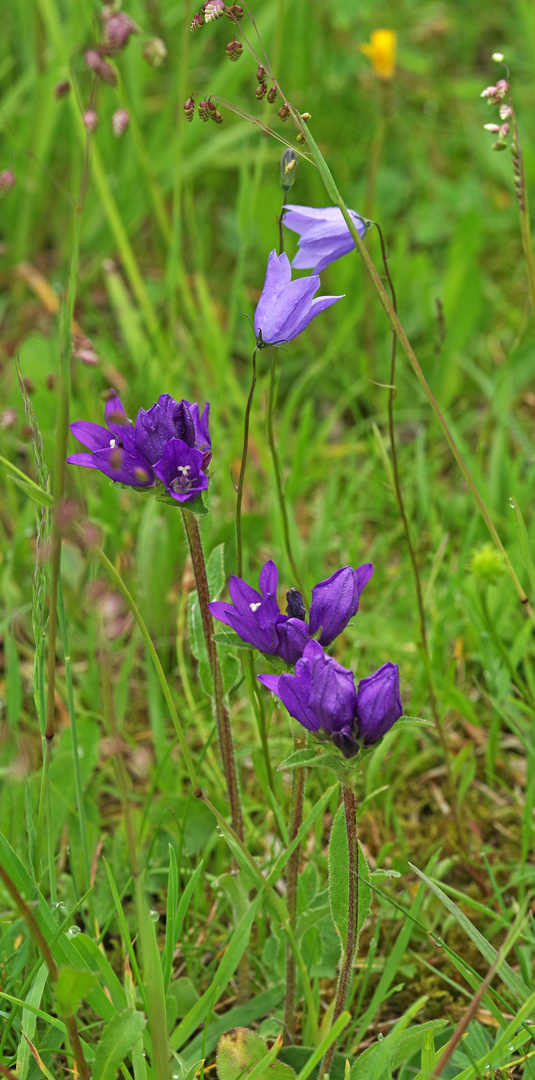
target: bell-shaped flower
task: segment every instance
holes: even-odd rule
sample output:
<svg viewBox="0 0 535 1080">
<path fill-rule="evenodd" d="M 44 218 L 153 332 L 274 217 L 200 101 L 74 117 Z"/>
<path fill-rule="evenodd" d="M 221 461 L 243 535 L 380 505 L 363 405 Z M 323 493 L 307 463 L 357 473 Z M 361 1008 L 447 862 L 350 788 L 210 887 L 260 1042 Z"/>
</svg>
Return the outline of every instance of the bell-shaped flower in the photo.
<svg viewBox="0 0 535 1080">
<path fill-rule="evenodd" d="M 314 299 L 315 294 L 320 286 L 320 278 L 314 275 L 292 281 L 290 264 L 286 254 L 277 255 L 274 249 L 269 255 L 264 286 L 254 315 L 254 328 L 259 348 L 271 344 L 283 344 L 299 335 L 316 315 L 339 300 L 343 296 L 325 296 Z"/>
<path fill-rule="evenodd" d="M 292 267 L 296 269 L 312 269 L 315 276 L 329 264 L 355 248 L 355 243 L 340 209 L 336 207 L 318 208 L 289 204 L 284 207 L 283 224 L 293 231 L 299 234 L 298 251 L 292 262 Z M 369 226 L 355 211 L 349 211 L 360 237 L 364 236 Z"/>
<path fill-rule="evenodd" d="M 228 584 L 232 603 L 217 601 L 210 603 L 210 611 L 215 618 L 234 629 L 243 641 L 269 655 L 276 655 L 289 664 L 295 664 L 309 639 L 309 628 L 302 619 L 285 615 L 280 612 L 277 601 L 278 570 L 273 560 L 269 560 L 262 568 L 259 579 L 260 593 L 242 579 L 232 575 Z"/>
<path fill-rule="evenodd" d="M 316 635 L 321 626 L 318 642 L 323 646 L 329 645 L 347 626 L 352 617 L 357 613 L 361 592 L 373 574 L 373 565 L 370 563 L 359 566 L 355 571 L 351 566 L 345 566 L 334 573 L 327 579 L 313 587 L 309 621 L 310 635 Z"/>
<path fill-rule="evenodd" d="M 182 503 L 192 502 L 208 487 L 209 481 L 208 477 L 204 471 L 204 458 L 202 452 L 189 446 L 184 440 L 173 438 L 166 443 L 160 460 L 153 465 L 155 475 L 164 482 L 168 494 L 174 499 Z"/>
<path fill-rule="evenodd" d="M 311 640 L 306 646 L 302 656 L 295 666 L 295 675 L 283 674 L 279 676 L 263 674 L 258 676 L 259 681 L 278 696 L 291 715 L 309 731 L 330 739 L 346 759 L 356 757 L 362 746 L 369 746 L 378 741 L 402 714 L 399 686 L 399 673 L 396 665 L 387 663 L 373 675 L 362 680 L 356 690 L 353 672 L 326 655 L 318 642 Z"/>
<path fill-rule="evenodd" d="M 77 421 L 71 424 L 71 432 L 90 452 L 71 455 L 67 459 L 67 463 L 98 469 L 114 481 L 134 487 L 147 487 L 155 484 L 156 480 L 150 463 L 142 451 L 136 446 L 135 429 L 131 421 L 127 419 L 125 411 L 117 394 L 113 393 L 105 407 L 105 417 L 107 428 L 91 422 Z"/>
<path fill-rule="evenodd" d="M 199 415 L 199 408 L 196 403 L 192 404 L 183 399 L 178 403 L 168 394 L 162 394 L 154 405 L 148 410 L 140 409 L 136 421 L 136 447 L 153 465 L 161 459 L 165 446 L 173 439 L 181 440 L 190 448 L 194 447 L 204 454 L 204 469 L 208 466 L 211 456 L 211 445 L 208 428 L 209 404 L 206 404 L 202 416 Z"/>
</svg>

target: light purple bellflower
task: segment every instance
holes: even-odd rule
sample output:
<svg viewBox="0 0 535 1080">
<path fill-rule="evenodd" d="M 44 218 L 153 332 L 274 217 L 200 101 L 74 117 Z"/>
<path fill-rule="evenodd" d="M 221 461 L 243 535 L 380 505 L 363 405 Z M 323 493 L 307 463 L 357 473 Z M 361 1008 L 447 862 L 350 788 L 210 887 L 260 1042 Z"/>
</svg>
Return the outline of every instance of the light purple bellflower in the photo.
<svg viewBox="0 0 535 1080">
<path fill-rule="evenodd" d="M 292 267 L 296 269 L 312 269 L 314 274 L 318 274 L 332 262 L 354 249 L 355 244 L 341 211 L 338 207 L 317 208 L 288 204 L 284 208 L 283 224 L 293 231 L 299 234 L 299 244 L 298 251 L 292 262 Z M 355 211 L 349 211 L 361 238 L 365 235 L 368 225 Z"/>
<path fill-rule="evenodd" d="M 302 658 L 297 662 L 294 675 L 259 675 L 258 679 L 282 701 L 290 714 L 309 731 L 330 739 L 347 760 L 357 756 L 361 747 L 374 745 L 402 715 L 398 666 L 387 662 L 371 676 L 360 681 L 356 690 L 353 672 L 345 668 L 324 653 L 322 646 L 312 639 L 305 647 Z"/>
<path fill-rule="evenodd" d="M 294 588 L 287 592 L 287 615 L 281 614 L 277 601 L 278 570 L 274 562 L 270 559 L 263 567 L 260 574 L 260 593 L 236 576 L 230 577 L 229 590 L 233 603 L 215 601 L 210 604 L 210 609 L 214 617 L 232 627 L 244 641 L 265 653 L 278 656 L 289 664 L 296 664 L 311 636 L 321 631 L 318 638 L 321 645 L 327 646 L 344 630 L 358 609 L 361 592 L 373 574 L 372 563 L 362 565 L 355 570 L 350 566 L 344 567 L 313 587 L 309 626 L 305 621 L 305 611 L 300 594 Z"/>
<path fill-rule="evenodd" d="M 314 299 L 315 294 L 320 286 L 319 276 L 313 275 L 292 281 L 290 264 L 288 258 L 283 252 L 279 257 L 274 249 L 269 255 L 264 286 L 254 315 L 254 328 L 259 348 L 271 344 L 282 344 L 291 340 L 301 333 L 316 315 L 343 297 L 339 296 L 325 296 Z"/>
</svg>

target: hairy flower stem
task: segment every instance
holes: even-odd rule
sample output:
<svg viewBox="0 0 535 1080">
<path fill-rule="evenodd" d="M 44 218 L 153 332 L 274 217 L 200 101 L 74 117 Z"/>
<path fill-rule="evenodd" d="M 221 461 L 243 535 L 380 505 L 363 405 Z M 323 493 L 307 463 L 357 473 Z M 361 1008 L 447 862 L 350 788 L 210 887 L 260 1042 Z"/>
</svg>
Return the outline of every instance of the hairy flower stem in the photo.
<svg viewBox="0 0 535 1080">
<path fill-rule="evenodd" d="M 284 541 L 288 561 L 296 583 L 304 599 L 305 597 L 305 589 L 292 551 L 287 511 L 284 492 L 284 483 L 281 466 L 275 443 L 273 424 L 273 413 L 276 401 L 276 351 L 272 363 L 266 420 L 267 424 L 267 435 L 275 474 L 277 495 L 282 520 Z"/>
<path fill-rule="evenodd" d="M 256 362 L 258 346 L 253 351 L 252 364 L 252 381 L 245 412 L 242 456 L 237 491 L 236 516 L 236 536 L 237 570 L 238 577 L 242 577 L 243 563 L 242 536 L 241 522 L 243 491 L 247 461 L 250 417 L 254 396 L 257 375 Z"/>
<path fill-rule="evenodd" d="M 421 369 L 420 365 L 404 330 L 391 304 L 380 276 L 337 188 L 332 175 L 312 136 L 308 127 L 304 124 L 296 110 L 292 108 L 292 116 L 296 125 L 305 138 L 310 152 L 324 182 L 327 191 L 336 206 L 340 208 L 360 256 L 393 330 L 433 410 L 454 457 L 470 489 L 496 547 L 502 553 L 507 570 L 520 600 L 535 626 L 535 613 L 531 605 L 499 536 L 473 478 L 457 446 L 446 421 Z"/>
<path fill-rule="evenodd" d="M 51 951 L 31 909 L 22 896 L 8 873 L 0 862 L 0 878 L 14 901 L 21 916 L 25 921 L 32 938 L 36 943 L 40 950 L 50 975 L 50 980 L 53 985 L 57 983 L 59 971 Z M 83 1052 L 74 1015 L 63 1017 L 76 1063 L 79 1077 L 83 1080 L 90 1080 L 90 1073 Z"/>
<path fill-rule="evenodd" d="M 214 630 L 212 616 L 209 608 L 210 598 L 203 549 L 196 516 L 185 508 L 182 515 L 191 557 L 198 598 L 205 641 L 213 683 L 215 712 L 224 771 L 231 810 L 232 829 L 243 839 L 243 821 L 229 714 L 224 698 L 223 682 L 217 647 L 213 639 Z"/>
<path fill-rule="evenodd" d="M 452 768 L 450 755 L 442 718 L 438 709 L 432 663 L 428 644 L 426 619 L 419 565 L 412 541 L 410 527 L 405 508 L 400 480 L 396 441 L 394 415 L 394 405 L 397 392 L 395 384 L 396 368 L 397 336 L 393 333 L 392 340 L 388 403 L 388 423 L 395 494 L 409 552 L 414 578 L 419 618 L 420 638 L 420 645 L 424 655 L 424 664 L 427 677 L 431 709 L 445 761 L 447 778 L 448 792 L 451 803 L 459 845 L 463 847 L 463 833 L 460 820 L 456 788 Z M 378 228 L 385 271 L 391 292 L 393 310 L 397 312 L 396 294 L 389 270 L 383 236 L 379 227 Z"/>
<path fill-rule="evenodd" d="M 343 785 L 342 790 L 346 822 L 348 845 L 348 921 L 347 940 L 344 949 L 331 1025 L 335 1022 L 344 1010 L 350 983 L 357 942 L 358 916 L 358 895 L 359 891 L 358 872 L 358 841 L 356 819 L 356 805 L 353 787 Z M 320 1080 L 329 1073 L 337 1044 L 333 1042 L 323 1058 L 319 1074 Z"/>
<path fill-rule="evenodd" d="M 535 318 L 535 271 L 532 246 L 527 187 L 526 183 L 522 147 L 515 115 L 513 111 L 513 138 L 511 144 L 516 197 L 519 209 L 521 234 L 529 287 L 532 310 Z"/>
<path fill-rule="evenodd" d="M 288 941 L 286 945 L 286 989 L 284 1019 L 285 1039 L 287 1043 L 293 1042 L 293 1031 L 295 1020 L 296 992 L 296 965 L 292 950 Z M 305 768 L 294 768 L 292 772 L 292 783 L 289 840 L 290 845 L 297 835 L 302 824 L 305 776 Z M 296 928 L 298 875 L 300 852 L 299 844 L 292 853 L 288 862 L 286 879 L 288 916 L 290 926 L 294 934 Z M 294 752 L 306 746 L 306 737 L 297 734 L 294 738 Z"/>
</svg>

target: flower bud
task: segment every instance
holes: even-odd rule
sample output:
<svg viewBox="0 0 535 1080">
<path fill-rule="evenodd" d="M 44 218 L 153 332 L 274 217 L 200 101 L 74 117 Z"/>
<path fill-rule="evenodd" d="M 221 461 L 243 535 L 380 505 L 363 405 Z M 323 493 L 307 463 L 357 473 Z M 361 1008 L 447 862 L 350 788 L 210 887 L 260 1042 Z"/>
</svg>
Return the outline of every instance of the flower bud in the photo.
<svg viewBox="0 0 535 1080">
<path fill-rule="evenodd" d="M 227 9 L 227 15 L 239 21 L 243 18 L 244 10 L 239 4 L 236 3 Z"/>
<path fill-rule="evenodd" d="M 205 22 L 207 23 L 218 20 L 225 12 L 226 6 L 223 0 L 208 0 L 208 2 L 203 5 L 203 11 Z"/>
<path fill-rule="evenodd" d="M 126 109 L 122 108 L 114 113 L 112 117 L 112 129 L 115 136 L 118 137 L 122 136 L 128 128 L 130 123 L 130 119 L 129 114 Z"/>
<path fill-rule="evenodd" d="M 505 572 L 504 560 L 502 553 L 497 550 L 493 544 L 487 543 L 473 552 L 469 566 L 470 572 L 481 581 L 491 584 L 496 582 Z"/>
<path fill-rule="evenodd" d="M 484 124 L 484 129 L 492 133 L 498 133 L 500 129 L 499 125 L 494 123 Z"/>
<path fill-rule="evenodd" d="M 277 97 L 277 89 L 273 84 L 269 90 L 267 94 L 267 99 L 271 105 L 274 103 Z"/>
<path fill-rule="evenodd" d="M 500 79 L 496 84 L 496 88 L 497 94 L 501 95 L 502 99 L 509 90 L 509 83 L 504 79 Z"/>
<path fill-rule="evenodd" d="M 87 366 L 96 366 L 98 363 L 98 356 L 90 339 L 82 334 L 75 334 L 73 337 L 73 357 Z"/>
<path fill-rule="evenodd" d="M 235 39 L 226 46 L 226 54 L 228 58 L 231 62 L 236 62 L 241 56 L 243 52 L 243 47 L 240 41 Z"/>
<path fill-rule="evenodd" d="M 93 70 L 97 76 L 109 85 L 113 86 L 117 86 L 117 74 L 114 67 L 104 59 L 96 49 L 88 49 L 85 54 L 85 60 L 86 66 Z"/>
<path fill-rule="evenodd" d="M 495 52 L 494 54 L 493 52 L 491 59 L 496 62 L 501 63 L 502 63 L 504 59 L 504 55 L 503 54 L 499 52 Z"/>
<path fill-rule="evenodd" d="M 264 66 L 260 64 L 257 69 L 256 76 L 258 82 L 263 83 L 265 79 L 266 74 L 266 70 Z"/>
<path fill-rule="evenodd" d="M 256 96 L 259 101 L 267 94 L 267 84 L 263 81 L 256 89 Z"/>
<path fill-rule="evenodd" d="M 84 125 L 88 131 L 93 132 L 97 129 L 98 125 L 98 117 L 94 109 L 87 109 L 82 115 L 82 120 Z"/>
<path fill-rule="evenodd" d="M 278 115 L 282 121 L 286 120 L 290 113 L 290 106 L 285 102 L 278 111 Z"/>
<path fill-rule="evenodd" d="M 145 59 L 152 67 L 159 68 L 164 62 L 167 56 L 168 52 L 166 44 L 161 38 L 155 37 L 146 42 L 143 49 L 143 55 Z"/>
<path fill-rule="evenodd" d="M 211 118 L 215 123 L 220 124 L 223 122 L 223 117 L 219 110 L 215 109 L 215 111 L 211 112 L 210 115 Z"/>
<path fill-rule="evenodd" d="M 286 193 L 290 190 L 294 183 L 298 161 L 298 156 L 293 148 L 287 148 L 283 154 L 280 164 L 280 178 L 282 190 Z"/>
<path fill-rule="evenodd" d="M 14 187 L 16 182 L 16 178 L 14 172 L 10 169 L 0 171 L 0 192 L 4 193 L 8 191 Z"/>
<path fill-rule="evenodd" d="M 301 132 L 299 132 L 296 137 L 296 141 L 301 144 L 305 143 L 306 141 L 304 134 Z"/>
<path fill-rule="evenodd" d="M 511 106 L 506 103 L 501 103 L 499 110 L 499 115 L 502 120 L 505 120 L 513 116 L 513 110 Z"/>
<path fill-rule="evenodd" d="M 311 114 L 309 112 L 305 112 L 301 114 L 301 118 L 304 123 L 307 125 L 311 118 Z"/>
<path fill-rule="evenodd" d="M 59 100 L 67 95 L 70 90 L 70 85 L 69 81 L 65 80 L 60 82 L 55 86 L 54 91 L 55 100 Z"/>
<path fill-rule="evenodd" d="M 183 107 L 188 121 L 189 122 L 193 121 L 195 104 L 193 95 L 191 95 L 184 103 Z"/>
<path fill-rule="evenodd" d="M 3 429 L 8 429 L 16 425 L 17 419 L 17 414 L 15 408 L 5 408 L 0 415 L 0 427 Z"/>
<path fill-rule="evenodd" d="M 122 51 L 127 44 L 131 35 L 139 32 L 138 27 L 128 15 L 121 11 L 110 14 L 104 9 L 102 13 L 104 44 L 107 52 L 112 53 L 116 53 Z"/>
<path fill-rule="evenodd" d="M 200 13 L 194 14 L 194 16 L 190 27 L 191 31 L 195 31 L 199 29 L 204 25 L 205 21 L 204 16 Z"/>
<path fill-rule="evenodd" d="M 210 112 L 215 111 L 216 107 L 213 102 L 209 99 L 205 99 L 199 103 L 198 110 L 198 114 L 201 120 L 206 122 L 209 120 Z"/>
<path fill-rule="evenodd" d="M 497 140 L 491 145 L 491 149 L 498 151 L 502 151 L 507 149 L 507 143 L 502 140 Z"/>
<path fill-rule="evenodd" d="M 499 134 L 501 139 L 506 137 L 508 135 L 510 128 L 510 126 L 508 122 L 505 123 L 500 126 L 499 130 Z"/>
<path fill-rule="evenodd" d="M 496 95 L 496 86 L 488 86 L 481 92 L 480 97 L 490 99 L 494 99 Z"/>
</svg>

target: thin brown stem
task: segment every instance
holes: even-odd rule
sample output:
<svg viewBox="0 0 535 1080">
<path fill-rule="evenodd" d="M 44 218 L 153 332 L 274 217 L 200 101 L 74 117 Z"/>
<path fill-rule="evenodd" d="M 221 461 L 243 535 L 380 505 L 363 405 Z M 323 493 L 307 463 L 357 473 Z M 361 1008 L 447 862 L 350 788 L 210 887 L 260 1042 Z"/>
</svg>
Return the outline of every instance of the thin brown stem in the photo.
<svg viewBox="0 0 535 1080">
<path fill-rule="evenodd" d="M 242 577 L 243 565 L 242 534 L 241 522 L 243 491 L 247 461 L 248 451 L 249 429 L 250 415 L 253 402 L 257 376 L 256 365 L 256 359 L 258 348 L 256 347 L 253 352 L 252 365 L 252 381 L 245 412 L 243 444 L 241 464 L 237 490 L 236 517 L 236 535 L 237 569 L 238 576 Z"/>
<path fill-rule="evenodd" d="M 192 562 L 198 597 L 204 636 L 213 683 L 215 709 L 221 753 L 231 811 L 232 827 L 243 841 L 243 821 L 229 714 L 224 698 L 223 682 L 217 647 L 213 639 L 214 627 L 211 613 L 209 608 L 210 598 L 203 549 L 196 516 L 185 508 L 182 515 Z"/>
<path fill-rule="evenodd" d="M 284 1020 L 285 1028 L 285 1041 L 292 1043 L 295 1018 L 296 994 L 296 963 L 288 940 L 286 946 L 286 990 Z M 296 837 L 302 824 L 305 777 L 305 768 L 295 768 L 292 773 L 292 785 L 289 839 L 290 845 Z M 288 916 L 291 929 L 295 934 L 297 911 L 297 892 L 300 849 L 299 844 L 292 853 L 289 860 L 286 879 Z M 306 738 L 296 734 L 294 738 L 294 752 L 306 746 Z"/>
<path fill-rule="evenodd" d="M 353 788 L 344 785 L 342 789 L 346 822 L 348 845 L 348 923 L 347 938 L 342 959 L 332 1020 L 333 1025 L 344 1010 L 350 983 L 358 936 L 358 896 L 359 892 L 358 873 L 358 840 L 356 818 L 356 804 Z M 320 1080 L 329 1073 L 337 1044 L 335 1040 L 324 1056 L 319 1073 Z"/>
</svg>

